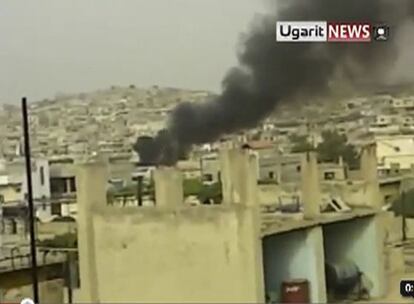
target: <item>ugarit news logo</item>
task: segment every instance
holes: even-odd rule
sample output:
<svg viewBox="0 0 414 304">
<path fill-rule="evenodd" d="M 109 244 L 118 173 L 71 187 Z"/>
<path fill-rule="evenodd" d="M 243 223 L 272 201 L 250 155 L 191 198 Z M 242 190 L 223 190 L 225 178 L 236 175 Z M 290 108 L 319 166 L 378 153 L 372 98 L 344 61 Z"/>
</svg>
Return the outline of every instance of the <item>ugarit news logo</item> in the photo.
<svg viewBox="0 0 414 304">
<path fill-rule="evenodd" d="M 385 24 L 373 24 L 366 22 L 338 22 L 316 21 L 278 21 L 276 24 L 276 41 L 281 42 L 360 42 L 383 41 L 387 41 L 389 37 L 389 27 Z"/>
</svg>

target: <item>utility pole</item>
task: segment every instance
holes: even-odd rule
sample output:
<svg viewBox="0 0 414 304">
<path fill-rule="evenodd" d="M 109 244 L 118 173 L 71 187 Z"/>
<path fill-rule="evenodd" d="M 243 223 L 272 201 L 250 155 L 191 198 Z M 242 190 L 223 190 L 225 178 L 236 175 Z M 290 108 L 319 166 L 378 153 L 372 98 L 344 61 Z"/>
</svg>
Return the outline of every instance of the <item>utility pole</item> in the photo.
<svg viewBox="0 0 414 304">
<path fill-rule="evenodd" d="M 25 96 L 22 100 L 23 132 L 24 130 L 24 142 L 25 162 L 26 166 L 27 188 L 27 198 L 29 213 L 30 244 L 32 275 L 33 297 L 34 303 L 39 304 L 39 291 L 38 284 L 37 261 L 36 250 L 35 227 L 35 214 L 33 200 L 32 175 L 32 169 L 30 149 L 30 140 L 29 123 L 27 107 L 27 100 Z"/>
</svg>

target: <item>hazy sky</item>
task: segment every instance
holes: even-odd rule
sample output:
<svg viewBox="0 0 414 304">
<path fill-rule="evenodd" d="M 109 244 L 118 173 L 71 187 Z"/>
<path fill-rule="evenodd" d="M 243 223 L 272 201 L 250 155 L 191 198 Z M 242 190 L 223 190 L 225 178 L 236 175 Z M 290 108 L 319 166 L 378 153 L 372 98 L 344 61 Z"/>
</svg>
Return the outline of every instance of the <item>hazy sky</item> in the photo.
<svg viewBox="0 0 414 304">
<path fill-rule="evenodd" d="M 30 100 L 51 97 L 60 92 L 73 92 L 88 91 L 109 86 L 113 84 L 123 85 L 134 84 L 143 86 L 155 84 L 189 88 L 219 90 L 222 77 L 228 68 L 236 63 L 236 48 L 240 32 L 246 31 L 254 15 L 266 10 L 262 0 L 67 0 L 63 1 L 49 0 L 28 1 L 24 0 L 1 0 L 0 11 L 0 103 L 17 103 L 21 96 L 27 95 Z"/>
</svg>

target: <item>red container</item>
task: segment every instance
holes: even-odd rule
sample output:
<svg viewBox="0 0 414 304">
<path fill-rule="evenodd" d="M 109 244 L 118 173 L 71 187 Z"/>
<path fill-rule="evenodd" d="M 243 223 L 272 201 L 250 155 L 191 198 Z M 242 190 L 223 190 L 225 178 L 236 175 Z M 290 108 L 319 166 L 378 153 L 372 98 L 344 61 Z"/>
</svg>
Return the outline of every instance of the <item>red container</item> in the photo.
<svg viewBox="0 0 414 304">
<path fill-rule="evenodd" d="M 305 279 L 297 279 L 295 280 L 283 281 L 281 288 L 281 303 L 310 303 L 309 286 L 309 282 Z"/>
</svg>

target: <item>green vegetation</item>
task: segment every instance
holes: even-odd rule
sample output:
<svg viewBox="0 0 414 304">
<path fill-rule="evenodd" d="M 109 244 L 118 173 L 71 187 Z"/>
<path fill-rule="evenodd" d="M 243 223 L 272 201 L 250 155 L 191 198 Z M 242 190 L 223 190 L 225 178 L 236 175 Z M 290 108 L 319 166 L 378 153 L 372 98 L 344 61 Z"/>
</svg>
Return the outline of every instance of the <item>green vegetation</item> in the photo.
<svg viewBox="0 0 414 304">
<path fill-rule="evenodd" d="M 202 202 L 206 201 L 208 199 L 213 199 L 216 203 L 221 201 L 221 183 L 215 183 L 210 185 L 206 185 L 200 180 L 202 179 L 194 178 L 192 179 L 185 179 L 183 183 L 183 187 L 184 197 L 195 196 Z M 116 197 L 122 197 L 135 196 L 137 193 L 137 187 L 135 184 L 119 189 L 112 189 L 107 192 L 107 200 L 110 205 Z M 149 184 L 144 184 L 143 195 L 149 195 L 151 199 L 154 199 L 155 193 L 155 186 L 152 180 Z"/>
<path fill-rule="evenodd" d="M 201 191 L 198 195 L 198 198 L 202 203 L 207 201 L 209 199 L 213 200 L 216 203 L 220 203 L 222 200 L 222 194 L 221 183 L 213 183 L 215 184 L 208 185 L 204 185 Z"/>
<path fill-rule="evenodd" d="M 199 179 L 185 179 L 184 182 L 183 188 L 185 197 L 192 195 L 197 195 L 202 191 L 203 187 L 202 181 Z"/>
<path fill-rule="evenodd" d="M 334 131 L 324 131 L 322 134 L 322 142 L 317 146 L 318 155 L 319 159 L 324 162 L 337 162 L 339 159 L 339 157 L 342 157 L 344 161 L 349 167 L 350 169 L 354 169 L 358 168 L 359 164 L 359 160 L 358 155 L 354 146 L 348 143 L 348 139 L 346 135 L 342 135 Z"/>
<path fill-rule="evenodd" d="M 393 210 L 396 215 L 405 215 L 405 216 L 410 218 L 414 218 L 414 189 L 408 191 L 403 195 L 402 195 L 396 200 L 394 202 L 392 206 L 392 212 Z M 403 204 L 404 201 L 404 206 Z"/>
<path fill-rule="evenodd" d="M 77 233 L 70 232 L 65 234 L 55 236 L 53 239 L 48 239 L 40 241 L 37 242 L 38 246 L 44 247 L 59 248 L 76 248 L 77 246 Z"/>
<path fill-rule="evenodd" d="M 200 202 L 204 202 L 211 198 L 215 202 L 221 202 L 221 183 L 216 183 L 209 185 L 204 185 L 200 179 L 185 179 L 184 182 L 184 196 L 186 197 L 192 195 L 197 196 Z"/>
<path fill-rule="evenodd" d="M 290 140 L 293 144 L 292 151 L 294 153 L 300 153 L 315 150 L 313 146 L 308 140 L 307 136 L 305 135 L 302 136 L 294 134 L 290 136 Z"/>
<path fill-rule="evenodd" d="M 312 145 L 308 140 L 306 135 L 302 136 L 294 135 L 289 138 L 293 143 L 292 153 L 300 153 L 315 150 L 318 152 L 318 157 L 320 161 L 325 162 L 337 162 L 341 156 L 344 161 L 349 167 L 351 169 L 356 169 L 359 165 L 359 161 L 355 146 L 348 143 L 348 139 L 346 135 L 342 135 L 335 131 L 323 131 L 322 134 L 322 141 L 315 149 Z"/>
</svg>

